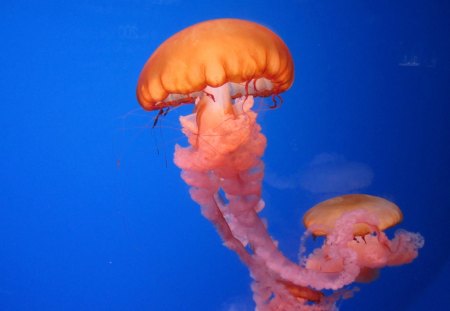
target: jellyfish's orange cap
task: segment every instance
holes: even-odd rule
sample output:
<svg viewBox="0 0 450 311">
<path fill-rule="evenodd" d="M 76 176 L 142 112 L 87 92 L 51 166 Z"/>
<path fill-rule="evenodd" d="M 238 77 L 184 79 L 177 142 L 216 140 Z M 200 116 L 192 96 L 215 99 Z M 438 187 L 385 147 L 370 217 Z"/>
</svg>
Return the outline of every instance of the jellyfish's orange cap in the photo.
<svg viewBox="0 0 450 311">
<path fill-rule="evenodd" d="M 242 94 L 242 87 L 230 92 L 233 98 L 246 95 L 263 96 L 268 96 L 281 93 L 289 88 L 293 81 L 293 62 L 289 51 L 283 40 L 273 32 L 265 27 L 256 23 L 237 19 L 218 19 L 204 22 L 191 26 L 177 33 L 161 44 L 146 63 L 140 75 L 137 88 L 137 98 L 145 110 L 152 110 L 192 102 L 206 86 L 218 87 L 230 82 L 243 85 L 247 84 L 246 90 L 248 94 Z M 248 85 L 252 84 L 253 92 L 248 92 Z"/>
<path fill-rule="evenodd" d="M 324 296 L 322 292 L 306 287 L 297 285 L 291 282 L 282 280 L 277 281 L 284 285 L 284 286 L 292 296 L 297 297 L 295 298 L 305 299 L 309 301 L 319 303 Z"/>
<path fill-rule="evenodd" d="M 397 205 L 383 198 L 364 194 L 350 194 L 332 198 L 316 205 L 306 212 L 303 218 L 304 225 L 316 236 L 321 236 L 326 235 L 333 229 L 336 222 L 344 213 L 359 210 L 364 210 L 377 217 L 379 222 L 378 227 L 379 230 L 384 230 L 397 224 L 402 221 L 403 216 L 401 211 Z M 371 231 L 367 225 L 363 224 L 357 224 L 354 229 L 354 235 L 365 235 Z"/>
</svg>

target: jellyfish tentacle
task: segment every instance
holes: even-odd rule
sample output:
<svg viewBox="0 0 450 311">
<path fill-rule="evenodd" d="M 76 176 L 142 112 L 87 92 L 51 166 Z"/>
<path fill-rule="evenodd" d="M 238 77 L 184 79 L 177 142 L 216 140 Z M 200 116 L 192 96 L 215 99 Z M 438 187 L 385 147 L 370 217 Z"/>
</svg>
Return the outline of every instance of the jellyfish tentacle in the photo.
<svg viewBox="0 0 450 311">
<path fill-rule="evenodd" d="M 359 271 L 352 266 L 349 273 L 345 268 L 333 274 L 305 269 L 289 260 L 278 250 L 276 243 L 269 234 L 265 224 L 257 214 L 263 206 L 261 195 L 261 189 L 264 167 L 261 158 L 266 146 L 266 138 L 260 133 L 260 127 L 256 122 L 256 113 L 250 110 L 254 98 L 250 97 L 242 99 L 247 111 L 228 123 L 224 121 L 227 116 L 221 115 L 224 119 L 204 132 L 204 139 L 208 141 L 208 145 L 204 144 L 183 148 L 177 145 L 174 162 L 183 170 L 182 177 L 191 187 L 191 197 L 202 207 L 202 214 L 213 223 L 227 246 L 237 252 L 239 256 L 248 266 L 256 288 L 264 288 L 263 293 L 255 293 L 261 306 L 273 305 L 274 297 L 284 296 L 283 300 L 290 300 L 285 296 L 293 296 L 288 290 L 279 284 L 280 280 L 298 287 L 296 291 L 305 297 L 292 299 L 299 305 L 304 306 L 307 301 L 319 300 L 311 293 L 319 293 L 307 288 L 339 288 L 353 281 Z M 224 191 L 227 202 L 222 202 L 218 195 L 219 188 Z M 195 120 L 195 116 L 183 119 L 182 124 L 192 126 L 187 120 Z M 252 250 L 250 254 L 244 246 L 247 242 Z M 236 137 L 236 127 L 241 128 Z M 271 299 L 267 298 L 267 289 L 269 291 Z M 193 133 L 188 130 L 184 133 Z"/>
</svg>

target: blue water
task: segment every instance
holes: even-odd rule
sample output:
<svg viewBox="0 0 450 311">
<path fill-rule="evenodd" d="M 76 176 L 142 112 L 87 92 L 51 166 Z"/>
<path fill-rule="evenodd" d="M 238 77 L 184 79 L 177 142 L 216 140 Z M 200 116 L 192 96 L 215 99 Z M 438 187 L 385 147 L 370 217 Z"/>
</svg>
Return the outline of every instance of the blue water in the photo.
<svg viewBox="0 0 450 311">
<path fill-rule="evenodd" d="M 284 103 L 280 109 L 262 112 L 260 121 L 269 141 L 265 159 L 267 170 L 263 196 L 267 204 L 263 216 L 268 218 L 270 230 L 288 256 L 295 259 L 302 231 L 301 216 L 308 208 L 324 199 L 340 193 L 361 192 L 382 196 L 396 202 L 406 215 L 401 227 L 424 235 L 427 244 L 413 264 L 383 270 L 378 280 L 362 287 L 355 297 L 340 304 L 342 310 L 448 310 L 449 248 L 450 135 L 449 92 L 450 54 L 450 10 L 445 1 L 323 1 L 319 0 L 247 1 L 187 1 L 175 0 L 83 1 L 60 2 L 42 1 L 11 1 L 0 4 L 0 95 L 2 111 L 0 118 L 0 311 L 43 310 L 251 310 L 252 304 L 247 270 L 232 252 L 225 248 L 211 225 L 200 216 L 199 208 L 192 202 L 172 160 L 174 143 L 184 143 L 177 120 L 179 115 L 189 113 L 190 107 L 171 112 L 156 129 L 151 129 L 153 114 L 141 112 L 135 98 L 135 85 L 142 66 L 157 46 L 173 33 L 202 20 L 224 17 L 249 19 L 267 26 L 279 34 L 290 48 L 296 65 L 295 84 L 283 95 Z"/>
</svg>

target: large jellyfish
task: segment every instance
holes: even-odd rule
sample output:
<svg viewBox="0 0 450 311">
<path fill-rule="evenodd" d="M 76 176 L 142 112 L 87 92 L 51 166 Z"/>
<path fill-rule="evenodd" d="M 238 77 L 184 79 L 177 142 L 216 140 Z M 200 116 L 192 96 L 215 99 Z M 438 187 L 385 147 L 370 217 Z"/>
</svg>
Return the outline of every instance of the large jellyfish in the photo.
<svg viewBox="0 0 450 311">
<path fill-rule="evenodd" d="M 308 232 L 315 236 L 325 236 L 323 245 L 308 255 L 304 253 L 298 262 L 293 262 L 284 256 L 267 230 L 267 223 L 257 215 L 265 207 L 261 196 L 264 165 L 261 159 L 266 146 L 266 140 L 257 121 L 257 113 L 252 109 L 254 97 L 274 97 L 274 106 L 280 94 L 292 85 L 294 72 L 292 57 L 286 45 L 274 32 L 256 23 L 235 19 L 219 19 L 200 23 L 184 29 L 167 40 L 152 54 L 142 71 L 137 85 L 137 98 L 145 110 L 159 110 L 157 118 L 165 114 L 172 107 L 188 103 L 195 103 L 194 113 L 180 117 L 180 123 L 189 143 L 188 147 L 175 146 L 174 162 L 182 170 L 181 177 L 189 185 L 191 198 L 200 205 L 202 213 L 215 227 L 228 248 L 234 251 L 248 268 L 253 281 L 251 286 L 257 310 L 336 310 L 335 300 L 352 295 L 346 286 L 356 281 L 371 281 L 376 277 L 378 269 L 388 265 L 400 265 L 412 261 L 423 243 L 422 236 L 401 230 L 391 242 L 383 231 L 403 219 L 400 210 L 396 205 L 380 198 L 364 195 L 343 196 L 321 203 L 306 213 L 304 220 Z"/>
</svg>

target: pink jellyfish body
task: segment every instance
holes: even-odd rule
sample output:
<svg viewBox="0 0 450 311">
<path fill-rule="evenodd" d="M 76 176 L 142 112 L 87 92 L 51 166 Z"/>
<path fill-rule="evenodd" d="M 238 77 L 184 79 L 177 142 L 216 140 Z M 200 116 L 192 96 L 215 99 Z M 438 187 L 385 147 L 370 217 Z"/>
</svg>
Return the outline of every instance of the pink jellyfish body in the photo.
<svg viewBox="0 0 450 311">
<path fill-rule="evenodd" d="M 343 287 L 355 281 L 369 281 L 375 278 L 378 269 L 388 265 L 400 265 L 412 261 L 423 243 L 421 235 L 401 231 L 391 242 L 382 231 L 402 220 L 401 212 L 394 204 L 380 198 L 362 195 L 344 196 L 318 205 L 306 213 L 304 221 L 310 233 L 326 237 L 323 246 L 296 263 L 288 259 L 281 253 L 258 214 L 265 207 L 261 196 L 264 165 L 261 159 L 266 146 L 266 140 L 257 121 L 257 113 L 252 110 L 253 98 L 257 96 L 277 96 L 290 87 L 293 81 L 293 62 L 288 48 L 275 33 L 256 23 L 234 19 L 219 19 L 196 24 L 181 31 L 167 40 L 154 52 L 145 65 L 138 81 L 137 98 L 145 110 L 159 110 L 158 117 L 171 107 L 195 102 L 194 114 L 180 117 L 181 127 L 189 142 L 189 147 L 175 146 L 174 162 L 182 170 L 181 177 L 189 185 L 191 198 L 200 205 L 202 213 L 215 227 L 229 249 L 233 250 L 249 269 L 253 281 L 251 286 L 257 310 L 336 310 L 335 301 L 345 294 Z M 337 290 L 335 294 L 323 295 L 322 289 Z"/>
</svg>

